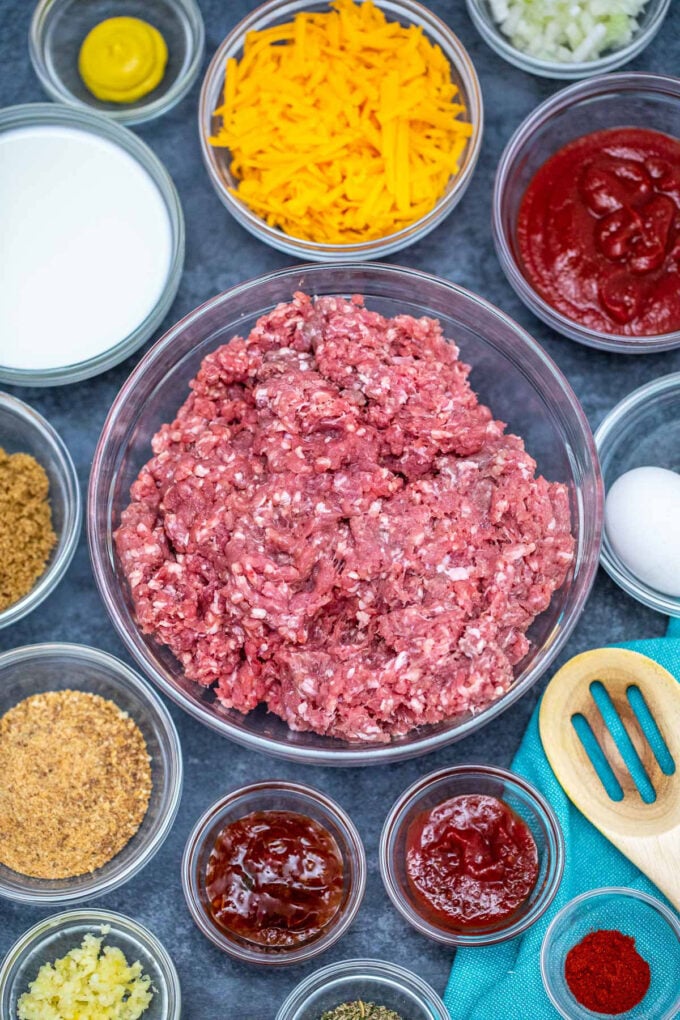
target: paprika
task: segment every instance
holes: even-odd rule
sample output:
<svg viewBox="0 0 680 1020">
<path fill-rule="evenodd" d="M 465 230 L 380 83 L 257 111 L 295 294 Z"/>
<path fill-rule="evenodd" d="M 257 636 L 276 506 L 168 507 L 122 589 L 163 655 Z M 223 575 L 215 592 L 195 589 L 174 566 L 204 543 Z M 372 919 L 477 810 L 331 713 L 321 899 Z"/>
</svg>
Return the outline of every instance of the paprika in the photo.
<svg viewBox="0 0 680 1020">
<path fill-rule="evenodd" d="M 596 1013 L 615 1015 L 626 1012 L 640 1003 L 649 989 L 651 976 L 649 965 L 636 950 L 634 938 L 615 930 L 597 930 L 590 933 L 568 951 L 565 962 L 565 979 L 570 990 L 580 1005 Z"/>
</svg>

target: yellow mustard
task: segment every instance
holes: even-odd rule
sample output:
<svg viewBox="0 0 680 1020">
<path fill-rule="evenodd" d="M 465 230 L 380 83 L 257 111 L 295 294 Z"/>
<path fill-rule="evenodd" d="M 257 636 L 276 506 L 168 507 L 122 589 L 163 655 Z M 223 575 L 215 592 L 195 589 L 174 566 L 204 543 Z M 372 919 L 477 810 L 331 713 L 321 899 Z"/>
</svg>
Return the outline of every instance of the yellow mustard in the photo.
<svg viewBox="0 0 680 1020">
<path fill-rule="evenodd" d="M 148 94 L 159 84 L 164 75 L 168 57 L 167 47 L 164 38 L 155 27 L 138 18 L 122 16 L 107 19 L 99 23 L 88 33 L 81 47 L 78 64 L 80 74 L 86 86 L 98 99 L 119 103 L 131 103 Z"/>
</svg>

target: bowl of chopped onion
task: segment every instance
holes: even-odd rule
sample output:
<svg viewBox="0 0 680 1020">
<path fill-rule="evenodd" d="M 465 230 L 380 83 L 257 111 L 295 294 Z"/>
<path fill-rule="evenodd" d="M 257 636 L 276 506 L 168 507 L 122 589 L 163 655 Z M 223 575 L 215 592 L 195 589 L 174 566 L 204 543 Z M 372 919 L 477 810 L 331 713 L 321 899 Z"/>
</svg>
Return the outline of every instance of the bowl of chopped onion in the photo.
<svg viewBox="0 0 680 1020">
<path fill-rule="evenodd" d="M 504 59 L 525 71 L 547 78 L 574 80 L 614 70 L 636 57 L 651 41 L 659 30 L 670 7 L 670 0 L 466 0 L 471 19 L 487 43 Z"/>
<path fill-rule="evenodd" d="M 203 157 L 213 186 L 224 205 L 244 228 L 275 248 L 306 260 L 338 262 L 381 257 L 415 242 L 441 223 L 459 202 L 471 181 L 481 146 L 483 115 L 481 91 L 475 69 L 463 45 L 443 21 L 414 0 L 333 0 L 329 3 L 304 0 L 269 0 L 242 20 L 219 46 L 206 73 L 199 102 L 199 130 Z"/>
</svg>

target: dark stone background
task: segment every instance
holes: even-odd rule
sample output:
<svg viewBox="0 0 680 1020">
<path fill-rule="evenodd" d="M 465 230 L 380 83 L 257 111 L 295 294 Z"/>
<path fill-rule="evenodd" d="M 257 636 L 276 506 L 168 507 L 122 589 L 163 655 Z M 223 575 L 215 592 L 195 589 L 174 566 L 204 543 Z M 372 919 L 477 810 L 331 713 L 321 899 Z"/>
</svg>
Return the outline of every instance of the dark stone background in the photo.
<svg viewBox="0 0 680 1020">
<path fill-rule="evenodd" d="M 539 684 L 515 706 L 472 737 L 428 757 L 388 767 L 343 771 L 286 764 L 245 750 L 220 738 L 170 704 L 181 737 L 186 775 L 181 808 L 172 833 L 152 863 L 130 883 L 97 901 L 98 905 L 131 914 L 158 934 L 174 959 L 181 977 L 185 1020 L 212 1020 L 231 1016 L 243 1020 L 271 1020 L 284 997 L 302 977 L 331 960 L 365 956 L 381 957 L 415 969 L 441 992 L 448 974 L 452 951 L 429 942 L 406 926 L 390 905 L 382 889 L 377 866 L 377 840 L 388 806 L 406 786 L 425 772 L 450 764 L 471 761 L 508 765 L 543 685 Z M 254 969 L 237 964 L 214 948 L 196 929 L 187 912 L 180 887 L 179 866 L 185 840 L 198 815 L 227 789 L 271 776 L 311 782 L 338 800 L 352 815 L 364 838 L 369 864 L 367 895 L 353 928 L 330 952 L 306 965 L 282 970 Z M 554 334 L 527 311 L 508 285 L 497 263 L 491 240 L 490 209 L 493 174 L 503 147 L 521 120 L 561 84 L 532 77 L 506 64 L 487 47 L 469 20 L 463 0 L 432 1 L 430 6 L 452 26 L 469 50 L 481 79 L 486 109 L 483 149 L 474 179 L 461 205 L 432 235 L 388 260 L 429 271 L 457 282 L 491 300 L 529 330 L 563 369 L 582 401 L 593 428 L 627 392 L 660 375 L 680 370 L 680 351 L 652 356 L 619 356 L 593 351 Z M 292 260 L 260 243 L 234 223 L 215 195 L 201 161 L 195 123 L 200 79 L 191 92 L 169 115 L 136 129 L 166 164 L 178 188 L 186 216 L 187 248 L 184 276 L 173 307 L 157 336 L 196 305 L 241 281 L 287 265 Z M 83 535 L 75 559 L 59 589 L 29 617 L 0 633 L 0 650 L 48 640 L 78 642 L 101 648 L 129 660 L 101 605 L 92 576 Z M 95 379 L 64 388 L 15 390 L 18 396 L 35 406 L 59 431 L 73 455 L 84 493 L 94 448 L 109 405 L 144 349 L 124 363 Z M 631 601 L 600 570 L 591 598 L 561 661 L 582 650 L 607 643 L 664 633 L 665 619 Z M 0 0 L 0 106 L 46 100 L 29 62 L 26 38 L 33 5 L 27 0 Z M 629 69 L 677 74 L 680 58 L 680 3 L 674 2 L 661 33 Z M 205 66 L 223 37 L 254 3 L 199 0 L 207 26 Z M 0 957 L 24 930 L 50 912 L 43 907 L 28 909 L 0 901 Z"/>
</svg>

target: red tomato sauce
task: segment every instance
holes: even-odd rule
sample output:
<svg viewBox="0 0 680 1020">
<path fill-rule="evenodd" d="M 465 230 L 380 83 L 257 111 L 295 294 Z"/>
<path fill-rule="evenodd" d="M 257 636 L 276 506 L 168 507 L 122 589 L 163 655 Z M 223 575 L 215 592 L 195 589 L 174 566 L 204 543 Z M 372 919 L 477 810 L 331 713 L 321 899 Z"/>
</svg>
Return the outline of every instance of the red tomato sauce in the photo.
<svg viewBox="0 0 680 1020">
<path fill-rule="evenodd" d="M 618 128 L 590 133 L 565 145 L 537 171 L 526 190 L 518 216 L 517 241 L 525 275 L 536 291 L 558 312 L 590 329 L 629 336 L 659 335 L 680 329 L 680 141 L 661 133 L 638 128 Z"/>
<path fill-rule="evenodd" d="M 413 893 L 432 923 L 455 929 L 477 929 L 500 925 L 524 903 L 534 887 L 538 874 L 538 851 L 532 835 L 524 821 L 503 802 L 491 796 L 479 795 L 464 795 L 447 800 L 430 811 L 421 813 L 410 825 L 407 835 L 406 871 Z"/>
<path fill-rule="evenodd" d="M 252 812 L 226 826 L 218 835 L 206 868 L 206 890 L 213 918 L 222 927 L 252 942 L 269 946 L 292 947 L 314 939 L 337 913 L 343 897 L 343 860 L 335 839 L 320 823 L 304 815 L 282 811 Z"/>
</svg>

